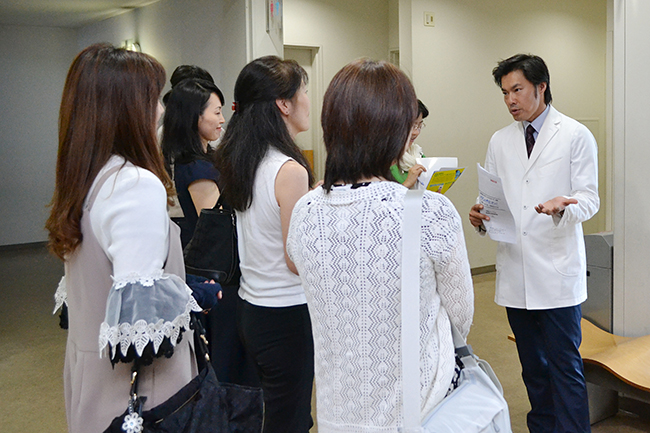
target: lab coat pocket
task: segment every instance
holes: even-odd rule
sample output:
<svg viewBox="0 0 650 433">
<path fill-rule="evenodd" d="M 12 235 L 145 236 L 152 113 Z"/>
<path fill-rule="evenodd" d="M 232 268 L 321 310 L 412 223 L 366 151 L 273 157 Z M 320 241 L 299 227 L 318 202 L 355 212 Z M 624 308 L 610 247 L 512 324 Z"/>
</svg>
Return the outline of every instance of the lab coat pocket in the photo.
<svg viewBox="0 0 650 433">
<path fill-rule="evenodd" d="M 579 274 L 581 269 L 581 258 L 577 247 L 578 243 L 576 237 L 576 232 L 572 227 L 564 228 L 558 228 L 556 227 L 554 231 L 554 246 L 552 250 L 553 264 L 556 270 L 561 274 L 567 276 L 575 276 Z"/>
<path fill-rule="evenodd" d="M 540 164 L 537 170 L 540 177 L 547 177 L 555 175 L 558 171 L 558 170 L 561 165 L 562 156 L 553 160 L 548 162 L 544 161 L 544 162 L 540 161 Z"/>
</svg>

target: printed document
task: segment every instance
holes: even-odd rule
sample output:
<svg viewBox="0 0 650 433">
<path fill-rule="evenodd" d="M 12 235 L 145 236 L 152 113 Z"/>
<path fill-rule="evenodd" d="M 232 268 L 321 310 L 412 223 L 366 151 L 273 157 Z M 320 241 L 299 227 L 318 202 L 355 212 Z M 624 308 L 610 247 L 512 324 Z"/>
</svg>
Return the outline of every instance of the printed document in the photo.
<svg viewBox="0 0 650 433">
<path fill-rule="evenodd" d="M 421 173 L 418 178 L 417 189 L 425 189 L 443 194 L 456 182 L 465 169 L 457 167 L 459 161 L 454 157 L 430 157 L 428 158 L 416 158 L 416 162 L 424 166 L 428 170 Z"/>
<path fill-rule="evenodd" d="M 485 227 L 490 238 L 497 241 L 516 244 L 516 233 L 515 222 L 506 200 L 501 179 L 499 177 L 488 172 L 477 163 L 479 194 L 479 203 L 484 206 L 482 213 L 490 217 L 490 221 L 483 221 Z"/>
</svg>

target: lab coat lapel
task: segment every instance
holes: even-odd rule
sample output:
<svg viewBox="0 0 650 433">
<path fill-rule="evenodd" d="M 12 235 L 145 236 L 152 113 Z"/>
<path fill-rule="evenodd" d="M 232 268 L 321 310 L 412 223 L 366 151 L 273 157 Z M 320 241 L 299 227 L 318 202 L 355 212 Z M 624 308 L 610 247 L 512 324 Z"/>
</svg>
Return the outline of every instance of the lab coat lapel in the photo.
<svg viewBox="0 0 650 433">
<path fill-rule="evenodd" d="M 527 170 L 529 166 L 529 161 L 526 147 L 525 134 L 523 126 L 523 122 L 517 122 L 519 123 L 518 127 L 518 131 L 520 135 L 514 143 L 515 145 L 513 151 L 516 154 L 524 169 Z"/>
<path fill-rule="evenodd" d="M 561 117 L 557 111 L 551 106 L 549 112 L 539 133 L 531 154 L 529 160 L 527 157 L 527 172 L 534 165 L 540 155 L 549 144 L 560 128 Z M 526 152 L 524 149 L 524 155 Z"/>
</svg>

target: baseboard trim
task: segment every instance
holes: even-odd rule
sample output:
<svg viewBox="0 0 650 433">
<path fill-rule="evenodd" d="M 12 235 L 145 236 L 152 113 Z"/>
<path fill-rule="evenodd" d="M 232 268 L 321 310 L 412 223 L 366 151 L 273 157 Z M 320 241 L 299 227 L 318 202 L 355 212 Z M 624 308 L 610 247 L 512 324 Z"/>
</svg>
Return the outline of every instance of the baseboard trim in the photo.
<svg viewBox="0 0 650 433">
<path fill-rule="evenodd" d="M 478 267 L 471 269 L 471 275 L 473 276 L 488 273 L 494 272 L 497 270 L 496 269 L 495 265 L 490 265 L 486 266 Z"/>
<path fill-rule="evenodd" d="M 0 245 L 0 252 L 10 252 L 28 250 L 34 250 L 48 247 L 46 241 L 42 241 L 40 242 L 36 242 L 20 244 Z"/>
</svg>

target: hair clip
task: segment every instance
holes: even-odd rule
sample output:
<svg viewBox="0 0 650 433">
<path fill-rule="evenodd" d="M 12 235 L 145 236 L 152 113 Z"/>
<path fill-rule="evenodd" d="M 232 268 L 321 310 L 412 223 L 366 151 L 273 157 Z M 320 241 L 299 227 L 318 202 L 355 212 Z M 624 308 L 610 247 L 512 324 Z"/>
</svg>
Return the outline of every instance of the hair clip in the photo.
<svg viewBox="0 0 650 433">
<path fill-rule="evenodd" d="M 238 111 L 238 104 L 236 101 L 232 103 L 232 109 L 236 114 Z"/>
</svg>

